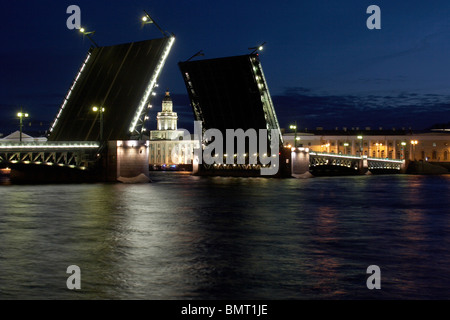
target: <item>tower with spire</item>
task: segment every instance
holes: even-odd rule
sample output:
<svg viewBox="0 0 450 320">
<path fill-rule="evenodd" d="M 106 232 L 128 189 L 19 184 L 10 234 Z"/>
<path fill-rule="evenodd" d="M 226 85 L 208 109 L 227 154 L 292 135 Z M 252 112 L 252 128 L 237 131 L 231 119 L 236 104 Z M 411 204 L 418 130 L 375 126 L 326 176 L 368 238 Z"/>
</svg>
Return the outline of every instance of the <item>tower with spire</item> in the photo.
<svg viewBox="0 0 450 320">
<path fill-rule="evenodd" d="M 168 88 L 162 101 L 162 111 L 157 113 L 157 130 L 151 131 L 150 140 L 173 140 L 178 138 L 183 135 L 183 131 L 178 131 L 177 126 L 178 117 L 176 112 L 173 112 L 173 103 Z"/>
<path fill-rule="evenodd" d="M 178 117 L 176 112 L 173 112 L 173 105 L 172 98 L 171 98 L 169 90 L 167 90 L 165 94 L 165 96 L 162 102 L 162 112 L 159 112 L 157 116 L 157 127 L 159 131 L 166 130 L 177 130 L 177 123 Z"/>
<path fill-rule="evenodd" d="M 173 165 L 180 165 L 192 163 L 194 146 L 198 146 L 198 142 L 192 140 L 190 136 L 187 138 L 184 130 L 178 130 L 177 125 L 178 117 L 176 112 L 173 112 L 173 102 L 169 90 L 166 90 L 165 96 L 162 101 L 162 110 L 157 115 L 157 130 L 150 131 L 149 152 L 149 164 L 152 166 L 159 166 L 163 168 Z"/>
</svg>

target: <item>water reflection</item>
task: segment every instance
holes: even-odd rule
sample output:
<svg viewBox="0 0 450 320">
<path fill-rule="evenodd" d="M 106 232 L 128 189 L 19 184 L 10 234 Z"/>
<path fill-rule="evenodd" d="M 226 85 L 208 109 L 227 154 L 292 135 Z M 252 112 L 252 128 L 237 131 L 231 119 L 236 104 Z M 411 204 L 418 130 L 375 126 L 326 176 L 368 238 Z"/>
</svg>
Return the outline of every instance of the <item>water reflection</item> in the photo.
<svg viewBox="0 0 450 320">
<path fill-rule="evenodd" d="M 154 177 L 154 183 L 142 185 L 107 184 L 46 186 L 9 186 L 0 188 L 0 298 L 77 299 L 261 299 L 448 297 L 449 274 L 448 270 L 450 237 L 448 209 L 449 180 L 445 178 L 404 176 L 400 177 L 351 177 L 296 180 L 221 178 L 204 178 L 162 173 Z M 371 292 L 365 287 L 366 269 L 371 263 L 382 267 L 382 292 Z M 72 292 L 65 288 L 66 268 L 73 264 L 80 265 L 82 272 L 82 292 Z"/>
</svg>

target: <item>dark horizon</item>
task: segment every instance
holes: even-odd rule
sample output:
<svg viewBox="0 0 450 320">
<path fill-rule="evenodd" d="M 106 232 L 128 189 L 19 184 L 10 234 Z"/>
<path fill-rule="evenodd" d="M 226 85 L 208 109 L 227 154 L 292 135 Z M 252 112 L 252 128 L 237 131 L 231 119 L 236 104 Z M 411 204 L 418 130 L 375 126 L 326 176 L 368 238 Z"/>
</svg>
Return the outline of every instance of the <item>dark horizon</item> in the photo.
<svg viewBox="0 0 450 320">
<path fill-rule="evenodd" d="M 398 130 L 403 128 L 418 132 L 439 128 L 450 128 L 450 122 L 445 120 L 448 113 L 443 105 L 442 109 L 432 116 L 428 115 L 428 110 L 424 109 L 414 113 L 408 113 L 408 106 L 399 109 L 389 110 L 389 116 L 382 114 L 376 108 L 368 111 L 357 107 L 348 97 L 330 97 L 296 94 L 283 96 L 277 95 L 272 97 L 277 114 L 281 129 L 286 129 L 287 133 L 290 125 L 297 121 L 299 131 L 306 130 L 313 131 L 317 128 L 323 128 L 323 130 L 331 130 L 347 128 L 358 128 L 362 130 L 368 127 L 377 131 L 380 127 L 387 131 L 394 128 Z M 178 127 L 193 132 L 193 127 L 194 118 L 188 95 L 181 93 L 171 93 L 174 104 L 174 110 L 179 116 Z M 49 107 L 48 116 L 35 119 L 33 115 L 24 121 L 24 132 L 36 136 L 43 136 L 50 127 L 54 119 Z M 16 109 L 14 109 L 9 119 L 4 117 L 0 121 L 0 134 L 7 135 L 19 130 L 19 120 L 15 118 Z M 156 114 L 161 111 L 161 102 L 154 101 L 150 114 L 149 130 L 156 130 Z M 313 104 L 317 110 L 310 110 L 305 113 L 299 113 L 297 117 L 289 113 L 291 105 L 301 112 L 307 108 L 307 104 L 303 104 L 299 101 L 315 100 Z M 433 119 L 423 126 L 423 117 Z M 346 119 L 346 112 L 358 116 Z M 402 124 L 395 121 L 398 117 L 406 120 Z M 329 114 L 327 118 L 323 119 L 321 114 Z M 55 113 L 59 109 L 59 105 L 54 107 Z M 162 93 L 156 97 L 162 99 Z M 346 110 L 340 115 L 339 110 Z M 388 118 L 393 118 L 391 122 Z"/>
</svg>

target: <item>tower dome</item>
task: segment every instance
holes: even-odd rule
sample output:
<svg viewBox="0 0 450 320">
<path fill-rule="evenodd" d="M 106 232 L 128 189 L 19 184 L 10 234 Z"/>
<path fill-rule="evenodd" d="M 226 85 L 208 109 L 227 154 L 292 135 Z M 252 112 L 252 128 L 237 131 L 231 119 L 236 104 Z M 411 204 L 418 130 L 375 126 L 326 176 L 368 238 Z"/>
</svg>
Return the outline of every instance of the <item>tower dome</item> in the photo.
<svg viewBox="0 0 450 320">
<path fill-rule="evenodd" d="M 177 122 L 178 118 L 177 113 L 173 112 L 173 105 L 172 98 L 171 98 L 169 90 L 167 90 L 162 102 L 162 112 L 159 112 L 157 116 L 157 122 L 158 130 L 177 130 Z"/>
</svg>

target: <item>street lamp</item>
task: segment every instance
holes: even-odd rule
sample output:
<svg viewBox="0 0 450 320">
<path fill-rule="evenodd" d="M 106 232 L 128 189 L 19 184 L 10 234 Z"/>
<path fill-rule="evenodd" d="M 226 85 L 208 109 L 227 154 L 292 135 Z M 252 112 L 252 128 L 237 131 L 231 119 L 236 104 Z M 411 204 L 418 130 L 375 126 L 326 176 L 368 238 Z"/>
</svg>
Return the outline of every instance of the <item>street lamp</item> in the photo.
<svg viewBox="0 0 450 320">
<path fill-rule="evenodd" d="M 358 138 L 356 139 L 360 140 L 360 154 L 362 157 L 363 153 L 363 137 L 364 136 L 360 135 L 356 137 Z"/>
<path fill-rule="evenodd" d="M 380 143 L 376 143 L 377 149 L 377 156 L 379 159 L 380 155 L 379 157 L 380 150 L 379 146 L 380 147 L 384 144 Z"/>
<path fill-rule="evenodd" d="M 22 111 L 18 113 L 17 116 L 20 120 L 20 142 L 22 142 L 22 138 L 23 124 L 23 118 L 28 118 L 29 116 L 29 114 L 27 113 L 23 113 Z"/>
<path fill-rule="evenodd" d="M 204 50 L 200 50 L 200 51 L 196 53 L 187 60 L 185 61 L 188 62 L 190 61 L 194 58 L 200 56 L 205 56 L 204 52 L 202 51 Z"/>
<path fill-rule="evenodd" d="M 295 125 L 290 125 L 290 129 L 293 130 L 295 130 L 294 145 L 295 148 L 297 148 L 297 121 L 295 121 Z"/>
<path fill-rule="evenodd" d="M 413 140 L 412 139 L 411 144 L 413 147 L 414 161 L 416 161 L 416 157 L 415 152 L 416 146 L 418 143 L 418 141 L 417 140 Z"/>
<path fill-rule="evenodd" d="M 405 142 L 401 142 L 401 147 L 402 145 L 401 150 L 402 153 L 401 154 L 401 159 L 405 159 L 404 154 L 405 146 L 408 144 Z"/>
<path fill-rule="evenodd" d="M 255 54 L 256 52 L 261 51 L 264 49 L 264 45 L 267 43 L 265 42 L 260 45 L 260 46 L 248 48 L 250 50 L 252 50 L 251 54 Z"/>
<path fill-rule="evenodd" d="M 322 144 L 321 146 L 323 150 L 323 152 L 327 152 L 328 153 L 329 151 L 330 143 L 325 143 L 327 144 Z"/>
<path fill-rule="evenodd" d="M 100 116 L 100 141 L 103 141 L 103 115 L 105 111 L 105 108 L 99 108 L 95 106 L 91 109 L 95 112 L 99 112 Z"/>
<path fill-rule="evenodd" d="M 349 143 L 345 142 L 347 143 L 344 143 L 345 150 L 344 153 L 347 154 L 349 154 L 347 152 L 347 148 L 349 145 Z"/>
<path fill-rule="evenodd" d="M 86 29 L 82 27 L 79 29 L 80 33 L 81 33 L 85 36 L 87 36 L 89 40 L 93 43 L 95 47 L 99 47 L 97 43 L 92 39 L 91 35 L 95 34 L 95 31 L 89 31 L 91 32 L 86 31 Z"/>
<path fill-rule="evenodd" d="M 152 24 L 154 24 L 158 29 L 164 36 L 168 36 L 167 32 L 164 31 L 156 22 L 148 13 L 144 10 L 145 15 L 142 17 L 142 21 L 143 25 Z"/>
</svg>

